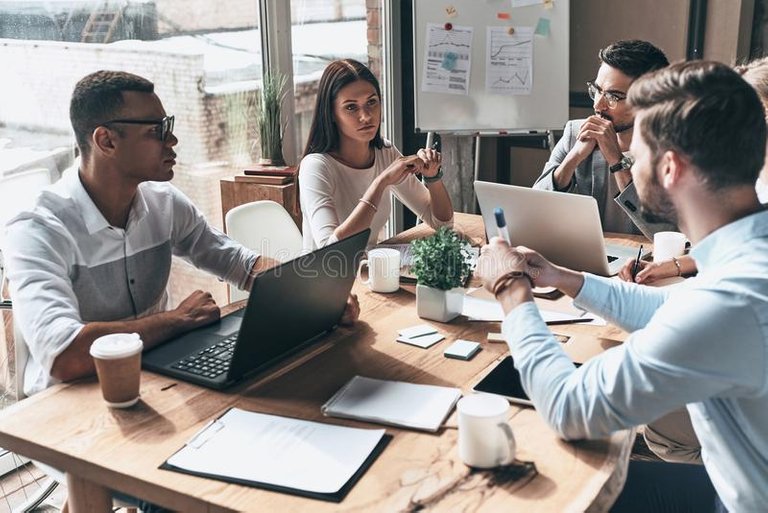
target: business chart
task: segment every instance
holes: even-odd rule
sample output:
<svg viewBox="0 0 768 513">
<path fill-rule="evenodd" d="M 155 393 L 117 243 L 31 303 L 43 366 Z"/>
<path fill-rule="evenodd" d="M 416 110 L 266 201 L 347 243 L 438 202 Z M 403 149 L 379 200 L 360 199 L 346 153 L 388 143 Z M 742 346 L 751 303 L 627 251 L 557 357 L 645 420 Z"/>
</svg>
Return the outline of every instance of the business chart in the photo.
<svg viewBox="0 0 768 513">
<path fill-rule="evenodd" d="M 469 90 L 469 80 L 470 76 L 473 27 L 454 26 L 449 29 L 442 25 L 431 23 L 427 27 L 427 44 L 425 48 L 425 59 L 424 74 L 422 82 L 422 91 L 432 93 L 447 93 L 463 95 L 467 95 Z"/>
<path fill-rule="evenodd" d="M 486 67 L 486 92 L 493 94 L 520 95 L 531 95 L 533 84 L 533 27 L 515 27 L 511 32 L 508 27 L 490 26 L 487 29 Z"/>
</svg>

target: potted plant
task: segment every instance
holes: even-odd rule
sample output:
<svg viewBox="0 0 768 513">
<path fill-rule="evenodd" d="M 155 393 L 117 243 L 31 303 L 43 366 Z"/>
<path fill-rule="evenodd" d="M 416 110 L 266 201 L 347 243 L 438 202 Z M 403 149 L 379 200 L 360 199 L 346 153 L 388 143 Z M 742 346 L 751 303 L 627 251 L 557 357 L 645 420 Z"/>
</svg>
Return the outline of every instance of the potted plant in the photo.
<svg viewBox="0 0 768 513">
<path fill-rule="evenodd" d="M 285 89 L 287 80 L 284 74 L 276 72 L 266 72 L 263 77 L 261 90 L 257 98 L 257 105 L 258 115 L 257 119 L 258 137 L 261 153 L 259 164 L 265 166 L 285 166 L 282 150 L 283 127 L 281 115 L 281 106 L 286 94 Z"/>
<path fill-rule="evenodd" d="M 412 263 L 411 272 L 417 277 L 417 312 L 420 317 L 441 322 L 447 322 L 458 316 L 462 311 L 464 293 L 463 286 L 465 280 L 470 274 L 469 244 L 450 228 L 441 227 L 433 236 L 411 242 Z"/>
</svg>

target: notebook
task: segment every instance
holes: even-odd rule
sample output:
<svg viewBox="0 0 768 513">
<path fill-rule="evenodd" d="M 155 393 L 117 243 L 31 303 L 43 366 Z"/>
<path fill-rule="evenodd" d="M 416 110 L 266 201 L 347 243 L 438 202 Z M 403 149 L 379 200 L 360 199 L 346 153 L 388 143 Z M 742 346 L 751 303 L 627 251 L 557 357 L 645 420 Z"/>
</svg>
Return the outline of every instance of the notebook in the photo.
<svg viewBox="0 0 768 513">
<path fill-rule="evenodd" d="M 605 276 L 616 275 L 628 258 L 635 258 L 637 250 L 629 246 L 606 245 L 603 234 L 596 200 L 590 196 L 541 190 L 479 181 L 475 181 L 474 186 L 489 239 L 498 233 L 493 210 L 498 207 L 504 210 L 511 244 L 525 246 L 537 251 L 553 263 L 577 270 Z"/>
<path fill-rule="evenodd" d="M 457 388 L 375 379 L 356 375 L 320 408 L 324 415 L 359 420 L 436 432 L 449 414 L 461 395 L 461 390 Z"/>
<path fill-rule="evenodd" d="M 275 267 L 258 276 L 254 281 L 246 308 L 224 317 L 219 322 L 194 330 L 144 353 L 141 364 L 146 369 L 212 388 L 223 389 L 282 360 L 315 342 L 323 335 L 335 328 L 345 310 L 346 302 L 353 284 L 357 267 L 370 233 L 369 229 Z"/>
</svg>

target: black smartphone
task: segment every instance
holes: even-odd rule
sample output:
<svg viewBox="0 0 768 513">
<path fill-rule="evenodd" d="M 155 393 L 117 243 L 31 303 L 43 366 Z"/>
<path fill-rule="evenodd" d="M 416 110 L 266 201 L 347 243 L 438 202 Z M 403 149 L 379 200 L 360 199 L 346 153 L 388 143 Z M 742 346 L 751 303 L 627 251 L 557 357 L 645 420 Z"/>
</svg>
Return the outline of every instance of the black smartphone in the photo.
<svg viewBox="0 0 768 513">
<path fill-rule="evenodd" d="M 511 356 L 507 356 L 487 375 L 478 383 L 473 388 L 474 391 L 500 395 L 515 403 L 529 406 L 533 406 L 530 399 L 525 392 L 522 386 L 519 372 L 514 366 L 514 361 Z M 575 363 L 576 368 L 580 366 L 580 363 Z"/>
</svg>

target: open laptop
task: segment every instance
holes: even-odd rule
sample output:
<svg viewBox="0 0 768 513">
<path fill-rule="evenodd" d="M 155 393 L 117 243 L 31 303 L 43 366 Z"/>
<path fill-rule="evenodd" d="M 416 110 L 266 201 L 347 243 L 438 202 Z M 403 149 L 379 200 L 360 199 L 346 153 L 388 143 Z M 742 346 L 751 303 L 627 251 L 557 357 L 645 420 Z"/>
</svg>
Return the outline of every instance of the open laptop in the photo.
<svg viewBox="0 0 768 513">
<path fill-rule="evenodd" d="M 143 368 L 215 389 L 223 389 L 272 365 L 316 341 L 319 337 L 335 328 L 343 314 L 355 277 L 358 264 L 370 235 L 370 228 L 364 231 L 268 270 L 255 279 L 246 308 L 223 317 L 219 322 L 196 329 L 146 352 L 142 358 Z"/>
<path fill-rule="evenodd" d="M 522 245 L 535 250 L 553 263 L 574 269 L 604 276 L 611 276 L 617 274 L 628 258 L 635 258 L 637 250 L 627 246 L 605 244 L 596 200 L 590 196 L 541 190 L 475 180 L 474 184 L 488 238 L 498 235 L 494 215 L 494 208 L 503 208 L 511 242 L 515 245 Z"/>
</svg>

